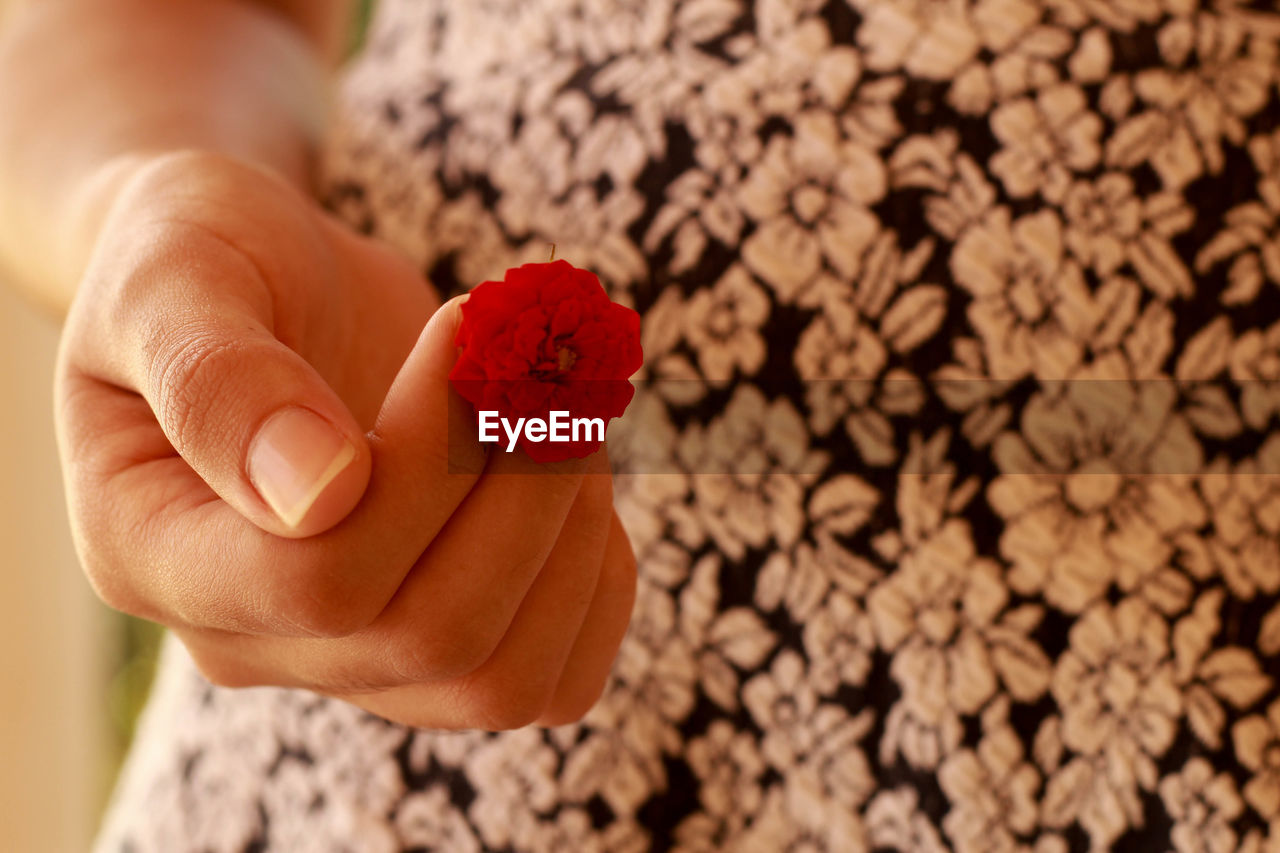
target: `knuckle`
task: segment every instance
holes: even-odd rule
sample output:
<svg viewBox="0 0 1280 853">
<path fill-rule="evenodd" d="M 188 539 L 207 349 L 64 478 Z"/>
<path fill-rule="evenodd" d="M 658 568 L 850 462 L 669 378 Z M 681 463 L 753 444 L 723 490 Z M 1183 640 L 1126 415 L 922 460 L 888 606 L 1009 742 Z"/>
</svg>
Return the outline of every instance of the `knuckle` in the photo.
<svg viewBox="0 0 1280 853">
<path fill-rule="evenodd" d="M 350 636 L 370 626 L 386 604 L 367 588 L 352 581 L 360 576 L 349 567 L 316 561 L 289 572 L 281 572 L 279 581 L 270 587 L 265 608 L 267 613 L 274 613 L 298 633 L 317 638 L 338 638 Z"/>
<path fill-rule="evenodd" d="M 321 591 L 303 588 L 280 590 L 270 609 L 300 634 L 323 639 L 335 639 L 349 636 L 365 628 L 371 621 L 361 609 L 344 600 Z"/>
<path fill-rule="evenodd" d="M 551 727 L 580 722 L 598 702 L 603 694 L 606 683 L 606 679 L 602 679 L 589 690 L 575 692 L 573 696 L 562 699 L 556 697 L 538 722 Z"/>
<path fill-rule="evenodd" d="M 193 439 L 205 432 L 214 407 L 210 402 L 224 398 L 223 387 L 232 373 L 225 368 L 226 363 L 241 356 L 242 345 L 232 340 L 220 339 L 207 332 L 195 332 L 179 329 L 180 336 L 161 345 L 152 361 L 148 384 L 152 391 L 152 405 L 161 427 L 179 452 L 191 446 Z"/>
<path fill-rule="evenodd" d="M 504 584 L 506 589 L 526 589 L 532 581 L 543 569 L 549 556 L 549 549 L 554 547 L 553 543 L 549 543 L 526 540 L 503 549 L 504 553 L 493 558 L 498 570 L 494 575 Z"/>
<path fill-rule="evenodd" d="M 340 612 L 335 612 L 331 605 L 320 596 L 304 589 L 293 589 L 286 591 L 282 590 L 268 607 L 269 611 L 278 614 L 279 619 L 292 628 L 290 632 L 317 638 L 338 638 L 351 633 L 341 616 Z"/>
<path fill-rule="evenodd" d="M 514 673 L 499 681 L 494 679 L 473 688 L 470 705 L 470 717 L 478 727 L 490 731 L 502 731 L 522 728 L 538 721 L 551 703 L 554 693 L 554 680 L 537 673 Z"/>
<path fill-rule="evenodd" d="M 502 636 L 501 632 L 486 626 L 471 626 L 456 624 L 456 620 L 446 619 L 431 626 L 430 630 L 418 631 L 401 640 L 392 651 L 393 665 L 397 673 L 408 682 L 415 683 L 444 679 L 464 677 L 478 670 L 493 654 Z"/>
</svg>

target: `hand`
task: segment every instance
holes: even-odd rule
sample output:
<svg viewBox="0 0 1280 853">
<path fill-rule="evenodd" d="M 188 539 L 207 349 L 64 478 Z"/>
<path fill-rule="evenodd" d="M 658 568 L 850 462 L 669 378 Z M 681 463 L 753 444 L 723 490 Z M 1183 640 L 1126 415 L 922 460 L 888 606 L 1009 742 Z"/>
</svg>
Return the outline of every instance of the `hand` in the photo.
<svg viewBox="0 0 1280 853">
<path fill-rule="evenodd" d="M 519 453 L 486 457 L 460 407 L 447 405 L 459 303 L 440 305 L 416 271 L 392 251 L 347 229 L 273 175 L 215 155 L 181 152 L 150 161 L 130 178 L 110 211 L 67 320 L 57 368 L 56 421 L 75 540 L 87 575 L 108 605 L 172 627 L 207 677 L 219 685 L 294 685 L 337 696 L 398 722 L 422 727 L 499 729 L 576 720 L 598 699 L 630 614 L 636 565 L 614 510 L 605 454 L 539 467 Z"/>
</svg>

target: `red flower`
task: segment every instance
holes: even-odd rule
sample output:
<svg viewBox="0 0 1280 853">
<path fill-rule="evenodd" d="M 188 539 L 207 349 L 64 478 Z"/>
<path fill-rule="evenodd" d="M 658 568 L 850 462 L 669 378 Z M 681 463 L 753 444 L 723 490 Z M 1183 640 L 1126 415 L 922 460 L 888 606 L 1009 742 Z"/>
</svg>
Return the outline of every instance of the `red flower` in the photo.
<svg viewBox="0 0 1280 853">
<path fill-rule="evenodd" d="M 503 282 L 487 281 L 475 287 L 461 307 L 462 319 L 455 342 L 462 349 L 449 377 L 456 391 L 479 411 L 495 411 L 513 425 L 519 417 L 548 420 L 552 411 L 567 411 L 570 418 L 600 418 L 604 424 L 623 413 L 635 392 L 628 379 L 642 364 L 638 313 L 610 301 L 596 275 L 559 260 L 548 263 L 533 263 L 507 270 Z M 599 441 L 531 441 L 523 433 L 518 443 L 533 460 L 543 462 L 585 457 L 599 448 Z"/>
</svg>

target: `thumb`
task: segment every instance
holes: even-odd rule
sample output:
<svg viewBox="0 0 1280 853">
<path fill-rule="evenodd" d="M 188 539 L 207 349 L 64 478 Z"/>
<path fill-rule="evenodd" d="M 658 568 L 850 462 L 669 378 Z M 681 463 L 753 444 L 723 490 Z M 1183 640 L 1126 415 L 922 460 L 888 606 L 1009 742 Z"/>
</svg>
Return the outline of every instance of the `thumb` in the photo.
<svg viewBox="0 0 1280 853">
<path fill-rule="evenodd" d="M 264 531 L 291 538 L 315 535 L 342 521 L 361 499 L 370 478 L 370 454 L 363 431 L 345 404 L 312 366 L 280 340 L 261 318 L 265 312 L 226 291 L 211 297 L 206 293 L 177 307 L 170 301 L 163 307 L 165 323 L 146 322 L 137 352 L 130 357 L 129 383 L 144 396 L 170 444 L 216 494 Z"/>
</svg>

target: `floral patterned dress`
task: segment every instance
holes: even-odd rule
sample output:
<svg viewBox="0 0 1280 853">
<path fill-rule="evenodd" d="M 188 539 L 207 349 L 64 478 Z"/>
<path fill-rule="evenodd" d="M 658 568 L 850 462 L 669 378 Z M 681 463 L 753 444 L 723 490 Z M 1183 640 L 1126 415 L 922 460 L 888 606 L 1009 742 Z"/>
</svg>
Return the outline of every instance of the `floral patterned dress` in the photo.
<svg viewBox="0 0 1280 853">
<path fill-rule="evenodd" d="M 412 731 L 305 691 L 213 689 L 173 646 L 100 844 L 110 851 L 1029 851 L 1280 851 L 1280 338 L 1280 10 L 1257 0 L 383 0 L 367 48 L 346 77 L 329 159 L 328 201 L 348 221 L 407 250 L 443 291 L 459 291 L 522 261 L 544 259 L 548 242 L 642 313 L 647 366 L 634 414 L 644 435 L 618 451 L 618 503 L 640 560 L 636 610 L 604 697 L 579 725 L 501 733 Z"/>
</svg>

